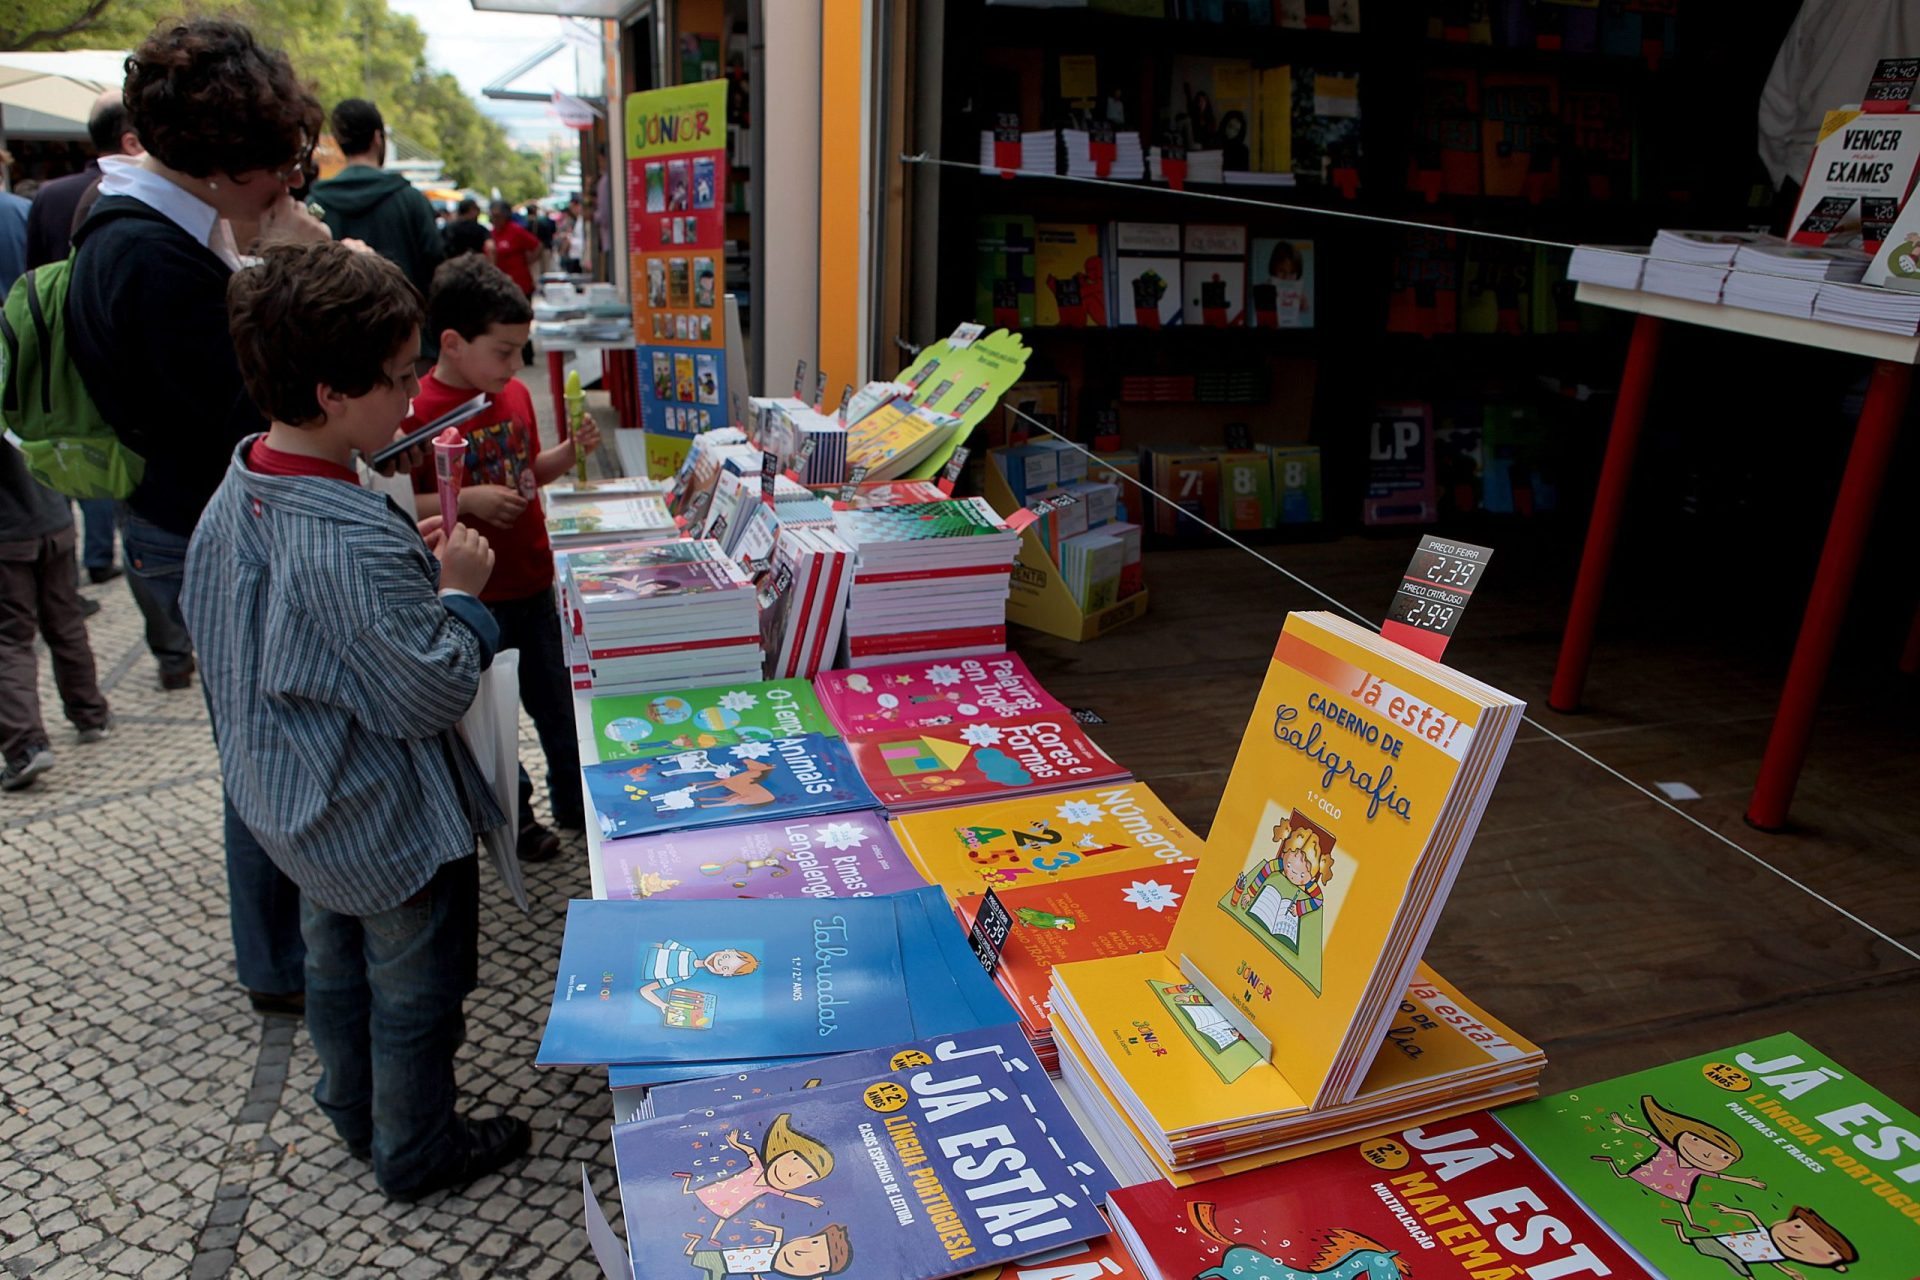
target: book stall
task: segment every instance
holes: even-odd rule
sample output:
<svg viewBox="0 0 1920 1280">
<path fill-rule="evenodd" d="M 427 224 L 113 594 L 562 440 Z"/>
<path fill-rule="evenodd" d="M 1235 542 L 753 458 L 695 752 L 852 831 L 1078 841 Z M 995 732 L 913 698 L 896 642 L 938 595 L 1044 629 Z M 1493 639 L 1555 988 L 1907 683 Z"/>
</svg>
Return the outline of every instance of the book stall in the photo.
<svg viewBox="0 0 1920 1280">
<path fill-rule="evenodd" d="M 802 364 L 786 396 L 732 373 L 705 212 L 726 204 L 727 158 L 674 124 L 722 110 L 709 85 L 629 98 L 634 318 L 646 445 L 615 450 L 635 475 L 563 481 L 547 493 L 581 753 L 593 898 L 570 903 L 538 1064 L 606 1070 L 622 1240 L 587 1176 L 584 1225 L 612 1277 L 867 1276 L 1240 1280 L 1753 1276 L 1763 1262 L 1791 1279 L 1911 1280 L 1920 1250 L 1920 1119 L 1794 1034 L 1776 1034 L 1542 1097 L 1543 1050 L 1425 956 L 1527 712 L 1526 702 L 1443 661 L 1491 548 L 1424 537 L 1384 619 L 1296 610 L 1279 630 L 1203 840 L 1033 673 L 1016 649 L 1019 625 L 1088 646 L 1150 608 L 1142 554 L 1189 537 L 1316 527 L 1325 517 L 1319 446 L 1303 442 L 1077 442 L 1064 427 L 1069 387 L 1035 374 L 1027 332 L 1062 326 L 1312 328 L 1315 244 L 1211 224 L 982 222 L 976 319 L 833 403 Z M 1862 423 L 1895 416 L 1920 326 L 1911 291 L 1920 214 L 1899 207 L 1920 161 L 1908 118 L 1847 108 L 1822 129 L 1836 180 L 1808 182 L 1792 235 L 1662 230 L 1648 248 L 1581 245 L 1566 268 L 1580 301 L 1638 314 L 1610 450 L 1630 449 L 1661 318 L 1874 354 L 1882 363 Z M 1209 156 L 1110 127 L 1033 131 L 1014 114 L 979 137 L 984 172 L 1184 184 L 1351 186 L 1358 117 L 1342 79 L 1286 66 L 1245 79 L 1224 64 L 1187 68 L 1267 132 Z M 1432 405 L 1381 401 L 1372 413 L 1366 523 L 1427 522 L 1438 509 Z M 1251 388 L 1141 373 L 1122 398 L 1233 401 Z M 1552 704 L 1577 703 L 1593 618 L 1577 601 Z M 1487 465 L 1478 493 L 1547 495 L 1548 484 Z M 1302 80 L 1323 119 L 1310 166 L 1299 157 Z M 1587 556 L 1618 520 L 1619 490 L 1603 477 Z M 1520 191 L 1539 174 L 1524 163 L 1469 176 Z M 1861 147 L 1889 152 L 1894 171 L 1846 169 Z M 1436 191 L 1469 174 L 1433 155 Z M 1873 331 L 1880 345 L 1837 345 L 1844 326 Z M 1326 31 L 1357 21 L 1357 6 L 1334 5 Z M 1273 264 L 1250 288 L 1248 256 Z"/>
</svg>

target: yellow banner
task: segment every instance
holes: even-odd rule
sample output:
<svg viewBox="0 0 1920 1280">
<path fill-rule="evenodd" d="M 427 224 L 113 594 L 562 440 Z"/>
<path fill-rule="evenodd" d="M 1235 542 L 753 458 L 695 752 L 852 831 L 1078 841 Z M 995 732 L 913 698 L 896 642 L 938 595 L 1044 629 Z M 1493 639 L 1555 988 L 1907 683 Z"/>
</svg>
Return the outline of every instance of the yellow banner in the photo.
<svg viewBox="0 0 1920 1280">
<path fill-rule="evenodd" d="M 651 158 L 724 149 L 727 141 L 725 115 L 728 82 L 723 79 L 628 94 L 625 105 L 626 156 L 630 160 Z"/>
</svg>

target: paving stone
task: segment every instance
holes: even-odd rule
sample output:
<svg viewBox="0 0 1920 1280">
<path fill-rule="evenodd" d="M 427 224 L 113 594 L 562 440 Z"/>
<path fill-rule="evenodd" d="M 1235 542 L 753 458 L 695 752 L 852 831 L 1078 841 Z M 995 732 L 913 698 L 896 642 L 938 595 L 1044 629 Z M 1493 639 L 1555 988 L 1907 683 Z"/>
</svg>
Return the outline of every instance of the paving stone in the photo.
<svg viewBox="0 0 1920 1280">
<path fill-rule="evenodd" d="M 379 1193 L 365 1164 L 351 1159 L 311 1098 L 319 1067 L 302 1026 L 263 1059 L 263 1027 L 234 980 L 223 861 L 218 763 L 199 692 L 163 693 L 142 640 L 141 620 L 124 586 L 81 588 L 103 606 L 88 627 L 102 676 L 125 667 L 108 694 L 122 725 L 111 750 L 78 747 L 63 724 L 50 722 L 60 765 L 29 790 L 0 798 L 0 881 L 6 884 L 7 981 L 0 983 L 0 1184 L 0 1276 L 108 1275 L 173 1280 L 192 1276 L 525 1276 L 575 1273 L 590 1257 L 577 1223 L 577 1167 L 586 1162 L 601 1187 L 612 1183 L 605 1081 L 591 1072 L 540 1072 L 532 1064 L 548 1001 L 567 901 L 590 891 L 583 842 L 566 839 L 567 856 L 525 870 L 533 914 L 523 916 L 483 870 L 481 987 L 468 1002 L 469 1036 L 456 1065 L 465 1111 L 510 1111 L 535 1123 L 537 1155 L 519 1169 L 421 1207 L 394 1206 Z M 530 722 L 522 721 L 522 750 L 544 815 L 544 766 Z M 43 708 L 59 707 L 44 654 L 38 666 Z"/>
</svg>

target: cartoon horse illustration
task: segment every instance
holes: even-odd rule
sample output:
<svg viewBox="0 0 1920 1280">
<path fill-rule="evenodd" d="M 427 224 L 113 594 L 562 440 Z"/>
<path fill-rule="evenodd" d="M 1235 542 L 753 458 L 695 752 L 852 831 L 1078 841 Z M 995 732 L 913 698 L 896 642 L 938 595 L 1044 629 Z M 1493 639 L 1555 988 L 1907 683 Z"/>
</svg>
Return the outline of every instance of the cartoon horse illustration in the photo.
<svg viewBox="0 0 1920 1280">
<path fill-rule="evenodd" d="M 1189 1219 L 1202 1234 L 1229 1247 L 1218 1265 L 1198 1274 L 1194 1280 L 1399 1280 L 1412 1274 L 1407 1264 L 1394 1252 L 1363 1235 L 1344 1229 L 1332 1229 L 1318 1253 L 1303 1267 L 1290 1266 L 1250 1246 L 1239 1244 L 1220 1231 L 1215 1222 L 1215 1204 L 1199 1201 L 1189 1207 Z"/>
<path fill-rule="evenodd" d="M 685 790 L 690 794 L 716 789 L 726 792 L 727 796 L 721 800 L 699 803 L 699 807 L 706 808 L 740 806 L 756 806 L 772 803 L 776 796 L 758 781 L 774 770 L 774 765 L 770 762 L 755 760 L 747 763 L 740 773 L 729 777 L 691 784 Z"/>
</svg>

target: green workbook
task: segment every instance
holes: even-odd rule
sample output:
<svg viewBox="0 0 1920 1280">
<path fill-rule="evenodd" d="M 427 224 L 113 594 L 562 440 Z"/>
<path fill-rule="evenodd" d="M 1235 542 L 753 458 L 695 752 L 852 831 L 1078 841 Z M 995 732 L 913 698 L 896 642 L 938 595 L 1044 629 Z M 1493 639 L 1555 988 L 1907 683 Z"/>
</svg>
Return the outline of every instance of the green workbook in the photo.
<svg viewBox="0 0 1920 1280">
<path fill-rule="evenodd" d="M 791 737 L 810 732 L 837 737 L 839 732 L 824 712 L 807 679 L 786 679 L 631 695 L 595 697 L 590 706 L 601 761 L 695 751 Z"/>
<path fill-rule="evenodd" d="M 1853 1280 L 1912 1280 L 1920 1271 L 1920 1119 L 1796 1036 L 1782 1034 L 1501 1110 L 1497 1118 L 1611 1231 L 1668 1280 L 1819 1280 L 1830 1274 Z"/>
</svg>

